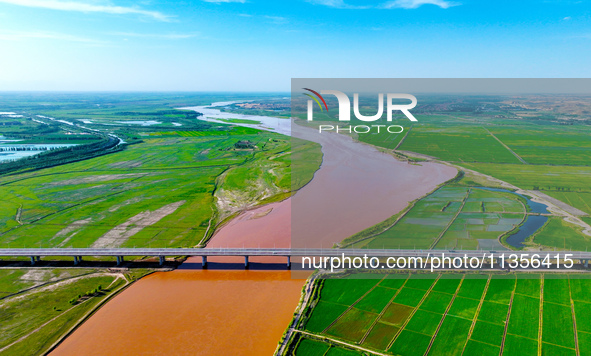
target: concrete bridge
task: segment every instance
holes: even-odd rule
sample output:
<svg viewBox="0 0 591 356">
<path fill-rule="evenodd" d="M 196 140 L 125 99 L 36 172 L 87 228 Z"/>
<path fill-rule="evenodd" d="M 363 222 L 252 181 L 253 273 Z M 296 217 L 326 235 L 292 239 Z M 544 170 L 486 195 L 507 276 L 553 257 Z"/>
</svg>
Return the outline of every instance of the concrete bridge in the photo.
<svg viewBox="0 0 591 356">
<path fill-rule="evenodd" d="M 117 265 L 121 264 L 126 256 L 151 256 L 158 257 L 161 265 L 165 262 L 165 256 L 201 256 L 203 266 L 207 266 L 207 258 L 214 256 L 243 256 L 247 268 L 249 264 L 249 257 L 256 256 L 281 256 L 287 258 L 287 268 L 291 267 L 291 257 L 341 257 L 343 253 L 348 257 L 370 257 L 385 258 L 392 257 L 397 258 L 401 257 L 405 258 L 418 257 L 424 258 L 437 257 L 443 254 L 447 257 L 453 258 L 458 257 L 478 258 L 490 260 L 496 260 L 504 256 L 505 260 L 509 259 L 508 255 L 527 253 L 530 257 L 535 253 L 544 258 L 547 254 L 552 259 L 563 259 L 567 256 L 574 261 L 578 260 L 588 268 L 588 262 L 591 258 L 591 252 L 575 251 L 547 251 L 541 252 L 527 251 L 461 250 L 374 249 L 367 249 L 285 248 L 125 248 L 109 249 L 87 248 L 0 248 L 0 257 L 29 257 L 33 265 L 43 257 L 62 256 L 72 256 L 76 265 L 86 256 L 111 256 L 116 258 Z"/>
</svg>

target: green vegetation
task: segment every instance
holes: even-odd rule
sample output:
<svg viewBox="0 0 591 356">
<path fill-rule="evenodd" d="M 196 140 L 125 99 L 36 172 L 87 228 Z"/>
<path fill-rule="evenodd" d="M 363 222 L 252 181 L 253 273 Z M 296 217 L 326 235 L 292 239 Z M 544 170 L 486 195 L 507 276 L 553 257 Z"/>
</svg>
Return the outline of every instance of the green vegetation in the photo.
<svg viewBox="0 0 591 356">
<path fill-rule="evenodd" d="M 0 208 L 0 240 L 4 247 L 186 247 L 204 244 L 222 222 L 247 208 L 285 198 L 308 182 L 316 171 L 322 158 L 318 145 L 276 134 L 238 126 L 210 123 L 199 120 L 200 113 L 175 108 L 218 101 L 241 100 L 244 96 L 177 94 L 6 94 L 0 100 L 3 109 L 25 114 L 16 125 L 0 125 L 0 135 L 22 139 L 27 143 L 57 142 L 61 139 L 80 144 L 71 148 L 45 152 L 32 158 L 0 164 L 0 174 L 0 193 L 4 202 Z M 292 168 L 298 170 L 297 180 L 291 181 Z M 127 144 L 118 145 L 115 136 L 122 138 Z"/>
<path fill-rule="evenodd" d="M 542 341 L 541 347 L 544 354 L 574 354 L 576 346 L 587 351 L 586 343 L 591 337 L 591 302 L 588 291 L 591 286 L 591 280 L 586 275 L 549 273 L 531 275 L 494 273 L 489 275 L 477 274 L 442 274 L 436 279 L 428 275 L 411 273 L 410 275 L 396 274 L 386 275 L 368 274 L 375 279 L 344 279 L 337 276 L 316 282 L 321 289 L 318 296 L 304 314 L 300 327 L 314 334 L 314 348 L 325 350 L 338 342 L 347 344 L 360 355 L 363 348 L 394 355 L 462 355 L 471 354 L 498 355 L 503 347 L 503 355 L 521 354 L 537 356 L 539 336 Z M 341 306 L 342 314 L 328 317 L 325 309 L 319 308 L 324 302 Z M 312 330 L 309 325 L 321 316 L 328 328 Z M 382 309 L 369 311 L 360 309 L 377 301 Z M 343 291 L 355 287 L 355 297 L 344 299 Z M 575 310 L 578 345 L 575 340 L 575 326 L 571 310 Z M 385 287 L 391 281 L 401 281 L 395 288 Z M 539 304 L 543 296 L 543 307 Z M 297 345 L 296 354 L 300 351 Z"/>
<path fill-rule="evenodd" d="M 128 284 L 129 277 L 123 273 L 115 274 L 92 269 L 6 269 L 0 270 L 0 287 L 2 291 L 0 302 L 0 352 L 4 355 L 21 355 L 42 354 L 63 335 L 80 322 L 89 313 L 109 297 Z M 138 276 L 144 275 L 149 271 L 140 270 L 133 272 Z"/>
<path fill-rule="evenodd" d="M 490 191 L 481 189 L 457 186 L 445 186 L 413 204 L 407 211 L 392 218 L 386 223 L 368 229 L 352 237 L 346 241 L 349 246 L 367 248 L 428 248 L 445 249 L 454 248 L 472 249 L 483 248 L 487 249 L 502 248 L 498 240 L 500 236 L 513 229 L 521 223 L 527 210 L 520 197 L 508 192 Z"/>
<path fill-rule="evenodd" d="M 483 127 L 463 125 L 461 126 L 445 126 L 438 123 L 432 124 L 415 125 L 410 133 L 399 148 L 400 150 L 416 152 L 439 158 L 441 160 L 453 162 L 484 162 L 507 163 L 519 163 L 519 160 L 512 154 L 501 144 Z"/>
<path fill-rule="evenodd" d="M 261 124 L 261 122 L 260 121 L 245 119 L 219 119 L 219 121 L 227 122 L 227 123 L 246 124 Z"/>
<path fill-rule="evenodd" d="M 497 178 L 525 189 L 534 190 L 538 190 L 591 215 L 591 167 L 532 165 L 522 166 L 524 165 L 505 164 L 501 165 L 486 163 L 464 163 L 463 165 L 468 168 Z"/>
<path fill-rule="evenodd" d="M 313 340 L 304 338 L 299 342 L 295 355 L 300 355 L 304 356 L 309 355 L 324 355 L 326 351 L 330 348 L 330 346 L 318 341 Z"/>
<path fill-rule="evenodd" d="M 580 229 L 558 217 L 551 217 L 546 224 L 543 229 L 533 236 L 532 243 L 540 245 L 554 247 L 564 250 L 587 250 L 591 242 L 591 236 L 584 235 L 580 230 Z"/>
<path fill-rule="evenodd" d="M 31 144 L 76 144 L 69 148 L 34 147 L 43 153 L 13 162 L 0 162 L 0 195 L 4 199 L 0 209 L 0 241 L 3 247 L 175 247 L 202 246 L 220 224 L 247 208 L 285 198 L 310 181 L 322 158 L 319 145 L 273 133 L 233 125 L 208 123 L 199 119 L 201 114 L 191 110 L 177 110 L 178 107 L 208 104 L 212 102 L 245 99 L 244 95 L 170 94 L 48 94 L 5 94 L 0 97 L 0 111 L 15 111 L 23 117 L 0 120 L 0 139 L 18 140 L 18 146 L 0 142 L 1 155 L 33 151 Z M 78 269 L 5 269 L 0 272 L 0 354 L 41 354 L 92 310 L 122 287 L 147 273 L 142 270 L 117 274 Z M 251 120 L 228 120 L 228 124 L 259 123 Z M 298 179 L 292 182 L 291 175 L 294 168 L 298 168 Z M 347 351 L 342 349 L 331 350 L 331 355 Z"/>
<path fill-rule="evenodd" d="M 291 141 L 276 134 L 257 132 L 237 139 L 232 136 L 145 138 L 142 143 L 129 146 L 124 151 L 62 166 L 0 178 L 0 192 L 5 202 L 0 209 L 0 239 L 6 247 L 41 246 L 64 247 L 86 247 L 90 246 L 117 247 L 150 246 L 155 247 L 192 246 L 201 243 L 213 233 L 215 226 L 229 216 L 246 208 L 273 198 L 283 197 L 294 188 L 290 179 L 291 161 L 289 153 Z M 318 166 L 320 157 L 315 144 L 301 142 L 296 153 L 316 158 L 301 169 L 300 184 L 307 183 Z M 236 149 L 235 144 L 247 140 L 253 143 L 252 149 Z M 243 190 L 246 183 L 250 190 Z"/>
<path fill-rule="evenodd" d="M 462 98 L 462 104 L 446 102 L 450 98 L 436 97 L 422 97 L 422 109 L 414 111 L 419 121 L 410 126 L 407 121 L 396 122 L 406 127 L 402 134 L 374 133 L 356 135 L 360 141 L 376 145 L 410 157 L 433 158 L 453 163 L 508 182 L 520 188 L 539 191 L 575 208 L 580 212 L 591 216 L 591 144 L 588 139 L 591 129 L 586 118 L 586 112 L 575 108 L 584 99 L 573 97 L 547 98 L 541 101 L 530 97 L 516 99 L 490 96 L 486 98 Z M 447 225 L 445 220 L 451 218 L 435 213 L 444 213 L 422 205 L 420 201 L 411 209 L 410 214 L 424 213 L 423 218 L 431 219 L 411 228 L 404 218 L 394 227 L 380 235 L 379 233 L 393 224 L 391 220 L 360 233 L 347 240 L 346 246 L 380 248 L 467 248 L 500 249 L 499 244 L 494 241 L 495 233 L 487 228 L 483 231 L 474 226 L 462 224 L 464 216 L 459 216 L 434 246 L 432 241 Z M 540 234 L 538 241 L 530 242 L 530 246 L 580 250 L 585 250 L 589 245 L 589 236 L 581 233 L 582 228 L 551 220 L 546 227 L 549 231 Z M 492 200 L 489 205 L 466 201 L 462 212 L 479 213 L 498 212 L 498 206 Z M 462 180 L 462 186 L 496 186 L 500 184 L 469 172 L 470 178 Z M 591 217 L 584 216 L 582 221 L 591 222 Z M 317 120 L 331 120 L 320 115 Z M 435 223 L 435 218 L 440 219 L 438 227 Z M 458 205 L 449 205 L 450 211 Z"/>
</svg>

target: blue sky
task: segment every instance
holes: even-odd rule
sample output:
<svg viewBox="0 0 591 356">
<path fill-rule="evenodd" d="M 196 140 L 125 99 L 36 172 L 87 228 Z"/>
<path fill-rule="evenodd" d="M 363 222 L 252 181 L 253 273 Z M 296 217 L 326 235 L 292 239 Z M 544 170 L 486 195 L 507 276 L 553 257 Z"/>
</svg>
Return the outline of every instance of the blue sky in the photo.
<svg viewBox="0 0 591 356">
<path fill-rule="evenodd" d="M 587 1 L 549 0 L 496 0 L 386 0 L 372 1 L 350 0 L 224 0 L 190 1 L 61 0 L 0 0 L 0 90 L 45 90 L 238 91 L 289 91 L 291 77 L 591 77 L 591 4 Z"/>
</svg>

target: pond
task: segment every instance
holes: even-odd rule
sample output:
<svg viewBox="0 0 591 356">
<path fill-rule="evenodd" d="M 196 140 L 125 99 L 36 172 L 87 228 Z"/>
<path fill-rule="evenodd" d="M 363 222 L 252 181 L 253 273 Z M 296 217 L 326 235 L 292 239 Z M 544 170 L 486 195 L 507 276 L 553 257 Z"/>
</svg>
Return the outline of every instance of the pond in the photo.
<svg viewBox="0 0 591 356">
<path fill-rule="evenodd" d="M 526 219 L 516 232 L 506 238 L 506 242 L 513 247 L 518 248 L 522 248 L 526 246 L 523 243 L 525 240 L 537 231 L 545 224 L 548 219 L 548 216 L 534 215 L 528 215 Z M 532 213 L 545 214 L 549 213 L 547 205 L 533 201 L 526 196 L 514 192 L 506 189 L 482 187 L 477 187 L 480 189 L 492 191 L 507 192 L 521 197 L 526 200 L 526 201 Z"/>
</svg>

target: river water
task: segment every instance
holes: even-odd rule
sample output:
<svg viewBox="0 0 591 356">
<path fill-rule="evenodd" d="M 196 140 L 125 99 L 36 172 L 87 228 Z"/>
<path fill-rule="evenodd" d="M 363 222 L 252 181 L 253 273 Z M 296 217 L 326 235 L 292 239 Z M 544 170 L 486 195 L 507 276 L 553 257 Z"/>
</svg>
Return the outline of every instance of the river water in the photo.
<svg viewBox="0 0 591 356">
<path fill-rule="evenodd" d="M 190 258 L 176 271 L 153 274 L 135 283 L 104 306 L 60 345 L 51 355 L 143 354 L 148 355 L 180 354 L 197 355 L 271 355 L 291 319 L 306 279 L 293 279 L 290 271 L 275 269 L 286 262 L 284 257 L 251 258 L 251 270 L 243 270 L 243 258 L 209 258 L 209 269 L 201 270 L 201 258 Z M 455 176 L 456 170 L 447 166 L 430 163 L 415 166 L 400 162 L 370 146 L 355 142 L 347 136 L 332 134 L 318 136 L 310 129 L 294 126 L 294 135 L 321 143 L 324 156 L 322 166 L 311 181 L 291 199 L 257 208 L 239 215 L 215 234 L 207 247 L 327 247 L 400 211 L 411 201 L 434 189 L 437 185 Z M 217 117 L 246 119 L 261 121 L 256 127 L 282 133 L 291 133 L 291 120 L 223 113 L 211 108 L 195 107 L 212 121 L 217 111 Z M 233 262 L 219 269 L 218 262 Z M 262 262 L 274 264 L 260 267 Z"/>
</svg>

